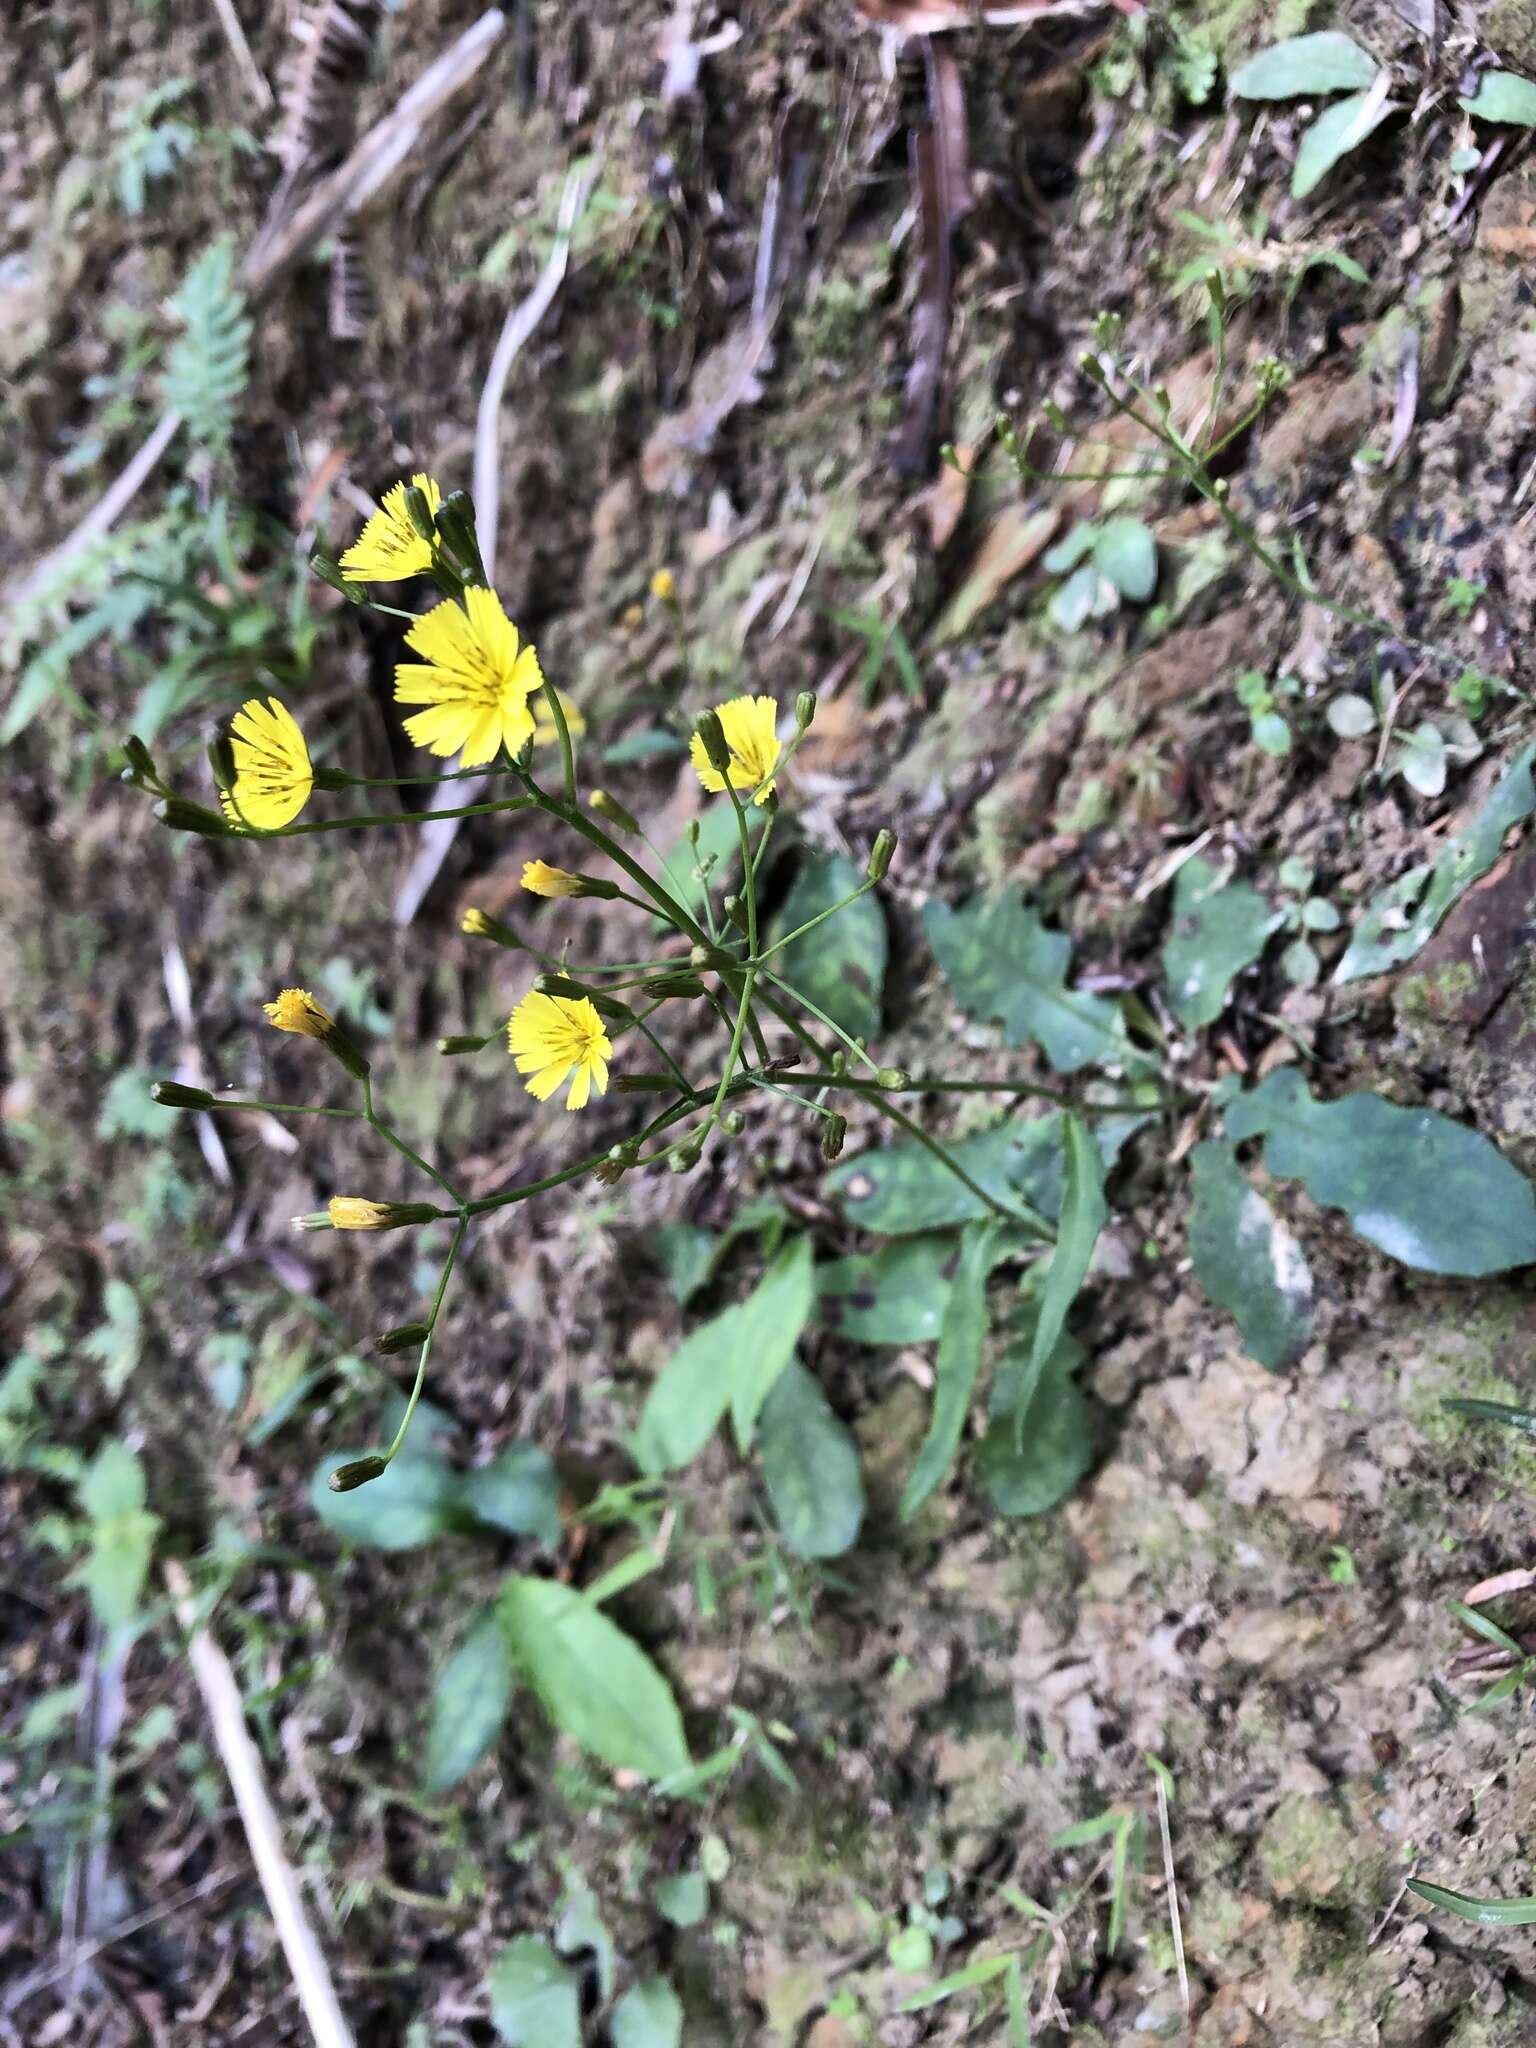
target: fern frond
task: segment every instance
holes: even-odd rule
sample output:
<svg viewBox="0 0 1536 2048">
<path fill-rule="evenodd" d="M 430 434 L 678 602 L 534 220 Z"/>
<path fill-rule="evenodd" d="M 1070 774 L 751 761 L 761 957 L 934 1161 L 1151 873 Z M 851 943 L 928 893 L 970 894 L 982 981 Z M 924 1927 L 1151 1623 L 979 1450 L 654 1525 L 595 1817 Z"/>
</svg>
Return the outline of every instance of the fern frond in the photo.
<svg viewBox="0 0 1536 2048">
<path fill-rule="evenodd" d="M 227 237 L 212 244 L 190 267 L 178 293 L 169 301 L 171 312 L 182 322 L 183 332 L 169 351 L 162 380 L 165 402 L 185 418 L 192 439 L 212 456 L 227 450 L 240 400 L 249 382 L 251 325 L 243 295 L 235 279 L 233 242 Z"/>
</svg>

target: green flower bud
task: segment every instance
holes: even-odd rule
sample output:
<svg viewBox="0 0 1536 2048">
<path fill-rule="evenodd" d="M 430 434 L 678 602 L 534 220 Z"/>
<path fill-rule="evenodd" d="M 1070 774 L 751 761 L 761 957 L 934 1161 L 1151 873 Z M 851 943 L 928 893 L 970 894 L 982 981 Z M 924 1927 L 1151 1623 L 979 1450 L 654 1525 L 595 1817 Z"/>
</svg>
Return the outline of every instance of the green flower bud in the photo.
<svg viewBox="0 0 1536 2048">
<path fill-rule="evenodd" d="M 706 709 L 698 718 L 695 729 L 710 763 L 723 776 L 728 776 L 731 764 L 730 751 L 718 713 L 713 709 Z"/>
<path fill-rule="evenodd" d="M 867 879 L 877 884 L 887 876 L 897 844 L 896 836 L 889 830 L 882 828 L 877 834 L 869 855 L 866 870 Z"/>
<path fill-rule="evenodd" d="M 341 1493 L 352 1491 L 380 1477 L 387 1468 L 388 1461 L 377 1454 L 371 1454 L 335 1468 L 328 1476 L 328 1486 L 331 1491 Z"/>
<path fill-rule="evenodd" d="M 155 805 L 154 813 L 158 820 L 169 828 L 212 838 L 231 836 L 230 827 L 224 818 L 208 809 L 177 796 L 168 796 Z"/>
<path fill-rule="evenodd" d="M 406 486 L 404 493 L 405 509 L 415 531 L 422 539 L 432 543 L 437 537 L 437 529 L 429 503 L 421 487 L 413 483 Z"/>
<path fill-rule="evenodd" d="M 441 1055 L 454 1056 L 478 1052 L 491 1042 L 493 1037 L 500 1037 L 500 1033 L 487 1035 L 458 1034 L 439 1037 L 436 1048 Z"/>
<path fill-rule="evenodd" d="M 875 1078 L 878 1086 L 885 1090 L 902 1091 L 909 1089 L 913 1083 L 910 1071 L 897 1067 L 883 1067 L 878 1069 Z"/>
<path fill-rule="evenodd" d="M 232 742 L 227 734 L 218 736 L 208 744 L 207 756 L 213 774 L 215 785 L 221 792 L 230 790 L 234 785 L 236 778 L 236 766 Z"/>
<path fill-rule="evenodd" d="M 600 816 L 623 832 L 631 836 L 639 836 L 641 832 L 640 824 L 626 808 L 607 791 L 598 789 L 590 792 L 588 800 L 591 807 Z"/>
<path fill-rule="evenodd" d="M 798 693 L 795 705 L 795 721 L 797 733 L 803 733 L 810 727 L 816 714 L 818 700 L 815 691 L 806 690 Z"/>
<path fill-rule="evenodd" d="M 430 1333 L 428 1324 L 417 1322 L 394 1328 L 383 1333 L 375 1340 L 373 1350 L 379 1355 L 392 1355 L 419 1349 Z"/>
<path fill-rule="evenodd" d="M 739 1136 L 745 1130 L 745 1117 L 740 1111 L 732 1110 L 720 1118 L 720 1127 L 730 1136 Z"/>
<path fill-rule="evenodd" d="M 722 898 L 722 907 L 727 917 L 745 934 L 750 929 L 746 906 L 739 894 L 729 893 Z"/>
<path fill-rule="evenodd" d="M 215 1105 L 215 1097 L 205 1089 L 184 1085 L 174 1081 L 155 1081 L 150 1088 L 151 1099 L 162 1106 L 178 1109 L 209 1109 Z"/>
<path fill-rule="evenodd" d="M 153 782 L 158 780 L 158 774 L 152 757 L 145 743 L 135 735 L 130 735 L 123 741 L 123 752 L 128 770 L 133 776 Z"/>
<path fill-rule="evenodd" d="M 437 517 L 438 536 L 469 573 L 469 581 L 483 587 L 489 587 L 489 582 L 479 548 L 473 503 L 468 494 L 457 489 L 441 501 Z"/>
<path fill-rule="evenodd" d="M 730 956 L 713 946 L 701 943 L 693 945 L 689 957 L 691 965 L 697 970 L 728 968 L 736 964 Z"/>
<path fill-rule="evenodd" d="M 368 592 L 367 582 L 349 578 L 343 574 L 334 558 L 315 550 L 310 557 L 310 569 L 318 579 L 344 596 L 350 603 L 359 604 L 366 600 Z"/>
<path fill-rule="evenodd" d="M 599 992 L 590 985 L 579 982 L 557 973 L 546 972 L 534 977 L 533 988 L 535 992 L 570 1000 L 593 998 Z"/>
<path fill-rule="evenodd" d="M 838 1113 L 832 1113 L 821 1124 L 820 1148 L 823 1159 L 828 1162 L 834 1161 L 842 1152 L 848 1128 L 846 1117 Z"/>
<path fill-rule="evenodd" d="M 371 1071 L 370 1063 L 339 1024 L 334 1024 L 323 1040 L 327 1049 L 350 1076 L 359 1081 L 366 1080 Z"/>
<path fill-rule="evenodd" d="M 661 999 L 692 999 L 700 997 L 705 993 L 704 985 L 697 975 L 681 971 L 671 974 L 660 975 L 641 984 L 645 994 Z"/>
</svg>

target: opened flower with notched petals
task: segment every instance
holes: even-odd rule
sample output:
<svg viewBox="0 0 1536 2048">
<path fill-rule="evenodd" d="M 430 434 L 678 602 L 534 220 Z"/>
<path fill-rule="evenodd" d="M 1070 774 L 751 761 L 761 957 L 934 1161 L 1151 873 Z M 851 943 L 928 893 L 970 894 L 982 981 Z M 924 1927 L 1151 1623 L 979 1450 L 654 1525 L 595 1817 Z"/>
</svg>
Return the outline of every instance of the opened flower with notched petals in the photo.
<svg viewBox="0 0 1536 2048">
<path fill-rule="evenodd" d="M 730 755 L 728 774 L 730 786 L 739 792 L 756 791 L 755 802 L 761 806 L 773 794 L 773 782 L 764 780 L 771 776 L 782 751 L 776 730 L 778 709 L 772 696 L 740 696 L 716 708 Z M 704 789 L 717 793 L 725 791 L 727 777 L 711 762 L 701 737 L 696 732 L 691 743 L 691 759 Z"/>
<path fill-rule="evenodd" d="M 540 1101 L 549 1099 L 570 1075 L 572 1079 L 566 1106 L 571 1112 L 587 1105 L 593 1085 L 599 1094 L 606 1093 L 612 1045 L 597 1009 L 588 998 L 565 998 L 532 991 L 518 1004 L 508 1024 L 508 1045 L 519 1073 L 527 1076 L 526 1089 Z"/>
<path fill-rule="evenodd" d="M 465 769 L 493 761 L 503 746 L 514 755 L 534 733 L 535 724 L 527 699 L 545 683 L 533 645 L 523 642 L 495 592 L 474 586 L 464 592 L 464 606 L 447 599 L 414 623 L 405 641 L 424 661 L 396 666 L 395 700 L 428 707 L 403 721 L 410 739 L 440 758 L 458 754 Z"/>
<path fill-rule="evenodd" d="M 400 581 L 425 572 L 433 565 L 432 545 L 415 529 L 405 502 L 407 486 L 402 480 L 385 492 L 380 509 L 368 519 L 355 543 L 341 556 L 338 565 L 344 575 L 363 581 Z M 416 472 L 410 483 L 422 492 L 434 522 L 442 499 L 439 485 L 426 474 Z"/>
<path fill-rule="evenodd" d="M 236 773 L 232 788 L 221 792 L 222 809 L 231 822 L 264 831 L 278 829 L 290 823 L 303 809 L 314 787 L 314 773 L 302 731 L 287 708 L 275 696 L 264 703 L 256 697 L 246 701 L 232 720 L 230 740 Z"/>
</svg>

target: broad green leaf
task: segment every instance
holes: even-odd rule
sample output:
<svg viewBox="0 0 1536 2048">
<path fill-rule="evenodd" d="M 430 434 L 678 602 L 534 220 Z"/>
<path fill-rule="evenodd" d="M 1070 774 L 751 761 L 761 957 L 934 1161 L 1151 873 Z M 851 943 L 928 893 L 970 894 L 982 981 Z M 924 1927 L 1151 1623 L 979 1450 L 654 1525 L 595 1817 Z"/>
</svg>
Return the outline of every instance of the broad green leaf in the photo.
<svg viewBox="0 0 1536 2048">
<path fill-rule="evenodd" d="M 1415 1878 L 1407 1883 L 1407 1890 L 1430 1905 L 1441 1907 L 1461 1919 L 1480 1925 L 1502 1927 L 1536 1925 L 1536 1897 L 1519 1897 L 1504 1899 L 1486 1899 L 1473 1897 Z"/>
<path fill-rule="evenodd" d="M 579 1976 L 557 1958 L 547 1943 L 530 1936 L 518 1936 L 502 1952 L 492 1970 L 489 1981 L 492 2023 L 506 2048 L 581 2048 Z"/>
<path fill-rule="evenodd" d="M 433 1692 L 423 1786 L 427 1797 L 439 1797 L 459 1782 L 492 1745 L 504 1721 L 513 1691 L 514 1667 L 504 1628 L 494 1604 L 479 1611 L 461 1644 L 440 1670 Z"/>
<path fill-rule="evenodd" d="M 545 1452 L 527 1441 L 514 1440 L 506 1445 L 489 1464 L 464 1474 L 458 1486 L 458 1500 L 464 1512 L 479 1524 L 516 1536 L 531 1536 L 552 1549 L 561 1539 L 561 1523 L 558 1508 L 558 1480 L 553 1463 Z"/>
<path fill-rule="evenodd" d="M 681 1222 L 660 1226 L 648 1234 L 646 1246 L 665 1272 L 675 1300 L 685 1307 L 712 1274 L 721 1246 L 721 1239 L 716 1232 L 697 1225 Z"/>
<path fill-rule="evenodd" d="M 1318 1203 L 1345 1211 L 1357 1233 L 1405 1265 L 1436 1273 L 1476 1277 L 1536 1262 L 1536 1191 L 1487 1138 L 1432 1110 L 1399 1108 L 1371 1093 L 1356 1093 L 1332 1102 L 1317 1102 L 1294 1068 L 1274 1072 L 1228 1108 L 1225 1127 L 1234 1140 L 1266 1136 L 1266 1165 L 1277 1176 L 1300 1179 Z"/>
<path fill-rule="evenodd" d="M 1520 75 L 1502 70 L 1491 70 L 1482 74 L 1475 95 L 1457 102 L 1464 111 L 1490 122 L 1536 128 L 1536 84 Z"/>
<path fill-rule="evenodd" d="M 811 1237 L 802 1234 L 783 1247 L 756 1288 L 740 1307 L 740 1319 L 735 1334 L 736 1353 L 731 1374 L 731 1411 L 738 1448 L 746 1451 L 758 1414 L 780 1375 L 788 1365 L 811 1314 L 815 1299 Z"/>
<path fill-rule="evenodd" d="M 962 1236 L 954 1283 L 945 1311 L 936 1354 L 933 1410 L 929 1428 L 900 1501 L 901 1519 L 910 1519 L 941 1483 L 957 1451 L 980 1370 L 987 1326 L 986 1285 L 992 1266 L 996 1222 L 991 1220 L 968 1226 Z"/>
<path fill-rule="evenodd" d="M 1508 830 L 1536 812 L 1536 788 L 1531 771 L 1536 748 L 1527 746 L 1515 757 L 1467 830 L 1450 843 L 1432 866 L 1422 865 L 1409 870 L 1371 903 L 1357 925 L 1333 977 L 1334 983 L 1346 983 L 1399 965 L 1420 952 L 1458 896 L 1493 868 Z"/>
<path fill-rule="evenodd" d="M 901 1345 L 931 1342 L 938 1336 L 944 1310 L 951 1289 L 957 1253 L 953 1237 L 932 1235 L 899 1239 L 868 1255 L 854 1255 L 820 1264 L 815 1268 L 819 1320 L 846 1339 L 872 1345 Z"/>
<path fill-rule="evenodd" d="M 1231 75 L 1230 90 L 1235 97 L 1254 99 L 1287 99 L 1337 91 L 1356 92 L 1369 86 L 1378 69 L 1372 57 L 1348 36 L 1336 30 L 1288 38 L 1256 54 Z"/>
<path fill-rule="evenodd" d="M 1361 92 L 1327 107 L 1307 128 L 1299 144 L 1291 178 L 1291 195 L 1298 200 L 1308 197 L 1328 172 L 1345 156 L 1361 145 L 1384 121 L 1400 110 L 1395 102 L 1378 98 L 1374 93 Z"/>
<path fill-rule="evenodd" d="M 1096 1452 L 1092 1408 L 1072 1377 L 1083 1360 L 1082 1347 L 1069 1335 L 1061 1335 L 1037 1376 L 1031 1373 L 1032 1333 L 1026 1331 L 1008 1350 L 999 1366 L 989 1403 L 990 1425 L 977 1448 L 976 1470 L 996 1510 L 1007 1517 L 1025 1517 L 1045 1513 L 1067 1498 L 1091 1466 Z"/>
<path fill-rule="evenodd" d="M 1065 1114 L 1066 1186 L 1059 1217 L 1057 1241 L 1051 1251 L 1038 1298 L 1037 1318 L 1031 1344 L 1028 1379 L 1018 1398 L 1027 1409 L 1044 1368 L 1065 1329 L 1066 1318 L 1086 1278 L 1097 1238 L 1108 1214 L 1104 1194 L 1105 1164 L 1094 1138 L 1076 1114 Z"/>
<path fill-rule="evenodd" d="M 790 1548 L 803 1558 L 840 1556 L 856 1542 L 864 1511 L 864 1490 L 857 1448 L 849 1430 L 832 1409 L 815 1377 L 796 1359 L 779 1377 L 759 1417 L 759 1451 L 764 1479 L 779 1528 Z"/>
<path fill-rule="evenodd" d="M 1242 882 L 1224 882 L 1219 870 L 1197 855 L 1184 862 L 1175 884 L 1171 931 L 1162 951 L 1170 1009 L 1185 1029 L 1198 1029 L 1214 1021 L 1226 1005 L 1233 977 L 1260 957 L 1267 939 L 1283 920 L 1254 889 Z"/>
<path fill-rule="evenodd" d="M 590 1950 L 596 1957 L 599 1993 L 605 1999 L 611 1996 L 615 1971 L 615 1945 L 603 1919 L 595 1896 L 586 1884 L 574 1879 L 564 1899 L 554 1935 L 555 1946 L 563 1956 L 571 1957 Z"/>
<path fill-rule="evenodd" d="M 366 1454 L 362 1448 L 339 1452 L 322 1458 L 310 1481 L 310 1502 L 318 1518 L 341 1539 L 393 1552 L 418 1548 L 458 1526 L 459 1486 L 457 1475 L 435 1457 L 411 1455 L 409 1436 L 401 1452 L 378 1478 L 345 1494 L 331 1491 L 328 1476 L 338 1466 Z"/>
<path fill-rule="evenodd" d="M 653 1383 L 644 1405 L 631 1449 L 642 1471 L 654 1476 L 686 1465 L 697 1455 L 717 1427 L 730 1402 L 733 1369 L 738 1361 L 743 1308 L 733 1305 L 692 1331 Z"/>
<path fill-rule="evenodd" d="M 881 1023 L 881 1000 L 888 950 L 885 915 L 872 892 L 847 905 L 799 940 L 791 942 L 772 961 L 773 968 L 852 1037 L 869 1040 L 878 1035 Z M 859 887 L 863 873 L 840 855 L 814 855 L 804 861 L 768 934 L 773 941 L 832 908 Z"/>
<path fill-rule="evenodd" d="M 628 1769 L 654 1780 L 688 1768 L 691 1762 L 676 1702 L 666 1680 L 638 1645 L 581 1595 L 553 1581 L 513 1575 L 504 1584 L 497 1604 L 514 1657 L 554 1723 L 584 1748 L 616 1769 Z"/>
<path fill-rule="evenodd" d="M 77 1488 L 80 1504 L 89 1518 L 90 1547 L 84 1559 L 69 1573 L 66 1584 L 84 1586 L 97 1619 L 108 1631 L 126 1627 L 134 1620 L 161 1524 L 160 1518 L 147 1511 L 145 1478 L 141 1462 L 133 1451 L 116 1439 L 108 1439 L 81 1476 Z"/>
<path fill-rule="evenodd" d="M 611 2027 L 613 2048 L 679 2048 L 682 2041 L 683 2013 L 677 1995 L 665 1978 L 655 1977 L 634 1985 L 620 2000 L 613 2013 Z"/>
<path fill-rule="evenodd" d="M 655 1894 L 655 1902 L 658 1912 L 675 1926 L 686 1929 L 699 1924 L 707 1915 L 709 1903 L 708 1881 L 701 1870 L 695 1869 L 669 1876 L 657 1883 Z"/>
<path fill-rule="evenodd" d="M 1010 892 L 988 898 L 978 896 L 957 911 L 936 900 L 924 907 L 924 925 L 932 947 L 962 1009 L 982 1021 L 1001 1021 L 1009 1045 L 1038 1040 L 1056 1070 L 1068 1074 L 1094 1063 L 1122 1068 L 1142 1062 L 1129 1043 L 1118 1007 L 1100 997 L 1068 990 L 1065 979 L 1072 946 L 1066 934 L 1049 931 L 1020 897 Z"/>
<path fill-rule="evenodd" d="M 1231 1146 L 1213 1141 L 1197 1146 L 1191 1156 L 1193 1196 L 1189 1227 L 1189 1245 L 1195 1275 L 1210 1300 L 1235 1318 L 1247 1355 L 1274 1372 L 1293 1364 L 1311 1340 L 1313 1279 L 1298 1241 L 1237 1166 Z"/>
<path fill-rule="evenodd" d="M 1129 515 L 1118 515 L 1107 520 L 1094 537 L 1093 560 L 1100 573 L 1112 583 L 1122 596 L 1134 602 L 1142 602 L 1150 597 L 1157 583 L 1158 569 L 1157 545 L 1151 530 L 1140 520 Z"/>
<path fill-rule="evenodd" d="M 1048 614 L 1054 624 L 1064 632 L 1076 632 L 1091 618 L 1105 616 L 1116 607 L 1119 599 L 1114 587 L 1107 580 L 1093 561 L 1076 568 L 1053 592 L 1048 605 Z"/>
</svg>

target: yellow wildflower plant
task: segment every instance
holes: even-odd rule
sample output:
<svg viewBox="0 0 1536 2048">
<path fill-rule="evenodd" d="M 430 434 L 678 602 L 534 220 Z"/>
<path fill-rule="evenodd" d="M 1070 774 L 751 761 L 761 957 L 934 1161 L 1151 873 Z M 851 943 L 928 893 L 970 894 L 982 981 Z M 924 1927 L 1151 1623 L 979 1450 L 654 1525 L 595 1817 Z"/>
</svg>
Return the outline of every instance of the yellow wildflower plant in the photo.
<svg viewBox="0 0 1536 2048">
<path fill-rule="evenodd" d="M 569 1112 L 586 1106 L 594 1084 L 599 1094 L 606 1093 L 612 1045 L 598 1011 L 589 999 L 553 996 L 535 991 L 522 998 L 508 1022 L 508 1047 L 519 1073 L 525 1075 L 527 1091 L 541 1101 L 549 1100 L 570 1075 L 571 1083 L 566 1105 Z"/>
<path fill-rule="evenodd" d="M 308 991 L 296 988 L 282 989 L 274 1001 L 262 1005 L 265 1015 L 276 1029 L 320 1040 L 328 1039 L 335 1031 L 334 1020 L 322 1005 L 318 1003 Z"/>
<path fill-rule="evenodd" d="M 430 543 L 417 532 L 406 505 L 407 484 L 402 480 L 385 493 L 379 510 L 368 519 L 354 544 L 340 557 L 338 565 L 343 574 L 362 581 L 400 581 L 424 573 L 432 567 L 433 553 Z M 422 492 L 434 522 L 442 500 L 439 485 L 426 474 L 415 473 L 410 484 Z"/>
<path fill-rule="evenodd" d="M 677 592 L 676 580 L 670 569 L 661 566 L 651 576 L 649 588 L 653 597 L 663 603 L 669 603 L 675 600 Z"/>
<path fill-rule="evenodd" d="M 464 592 L 464 606 L 447 599 L 415 622 L 405 641 L 424 661 L 396 666 L 395 700 L 429 707 L 403 721 L 412 741 L 440 758 L 460 753 L 463 768 L 491 763 L 503 746 L 515 754 L 536 731 L 527 698 L 545 683 L 533 645 L 523 642 L 495 592 L 474 586 Z"/>
<path fill-rule="evenodd" d="M 334 1196 L 328 1201 L 327 1211 L 332 1227 L 338 1230 L 376 1230 L 384 1227 L 390 1217 L 390 1205 L 363 1198 Z"/>
<path fill-rule="evenodd" d="M 552 743 L 558 739 L 558 729 L 547 705 L 548 689 L 534 711 L 535 723 L 533 736 L 535 747 L 541 747 Z M 573 739 L 583 737 L 588 729 L 586 719 L 574 702 L 565 692 L 557 689 L 555 693 L 565 716 L 569 736 Z"/>
<path fill-rule="evenodd" d="M 258 697 L 246 701 L 232 720 L 230 742 L 236 772 L 231 790 L 221 792 L 222 807 L 229 821 L 262 830 L 275 830 L 288 824 L 302 811 L 314 787 L 314 772 L 303 733 L 287 707 L 274 697 L 263 703 Z"/>
<path fill-rule="evenodd" d="M 778 707 L 772 696 L 742 696 L 715 707 L 730 754 L 728 773 L 730 785 L 738 791 L 757 790 L 755 801 L 761 806 L 773 793 L 773 783 L 767 780 L 778 763 L 782 749 L 776 732 Z M 702 786 L 712 793 L 725 791 L 727 777 L 711 762 L 701 737 L 696 732 L 691 743 L 691 759 Z"/>
</svg>

